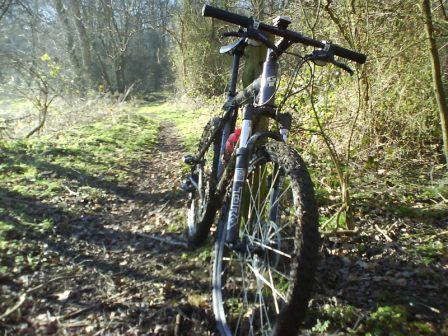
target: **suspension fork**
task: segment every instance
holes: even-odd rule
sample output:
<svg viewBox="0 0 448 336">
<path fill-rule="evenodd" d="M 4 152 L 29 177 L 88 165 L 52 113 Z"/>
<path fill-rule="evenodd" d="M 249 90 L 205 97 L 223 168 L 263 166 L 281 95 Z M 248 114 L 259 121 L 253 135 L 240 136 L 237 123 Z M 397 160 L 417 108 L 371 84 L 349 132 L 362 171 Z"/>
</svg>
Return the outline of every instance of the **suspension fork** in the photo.
<svg viewBox="0 0 448 336">
<path fill-rule="evenodd" d="M 231 199 L 228 218 L 227 217 L 226 237 L 226 241 L 234 243 L 236 242 L 238 238 L 240 219 L 240 212 L 245 180 L 247 175 L 248 163 L 250 156 L 249 149 L 247 145 L 252 131 L 252 123 L 255 110 L 248 105 L 243 108 L 243 119 L 241 133 L 239 141 L 239 146 L 236 152 L 236 158 L 233 182 Z"/>
</svg>

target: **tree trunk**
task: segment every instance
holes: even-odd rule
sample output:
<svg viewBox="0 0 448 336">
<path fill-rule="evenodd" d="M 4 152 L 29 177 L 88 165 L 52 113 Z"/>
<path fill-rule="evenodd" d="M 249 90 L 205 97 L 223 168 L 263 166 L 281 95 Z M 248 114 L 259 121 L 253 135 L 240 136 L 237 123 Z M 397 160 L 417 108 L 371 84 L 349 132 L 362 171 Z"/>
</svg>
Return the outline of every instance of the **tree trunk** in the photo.
<svg viewBox="0 0 448 336">
<path fill-rule="evenodd" d="M 75 69 L 76 74 L 80 77 L 80 63 L 76 54 L 76 50 L 75 46 L 74 39 L 67 12 L 61 0 L 54 0 L 54 4 L 60 21 L 63 25 L 65 30 L 67 51 L 72 65 Z"/>
<path fill-rule="evenodd" d="M 445 159 L 448 164 L 448 106 L 443 86 L 442 74 L 439 54 L 434 35 L 434 28 L 432 19 L 430 1 L 428 0 L 422 0 L 421 9 L 425 19 L 425 28 L 430 54 L 432 70 L 433 84 L 435 94 L 438 106 L 440 116 L 443 140 Z"/>
<path fill-rule="evenodd" d="M 120 93 L 124 93 L 126 89 L 125 74 L 125 64 L 124 57 L 125 56 L 121 55 L 117 58 L 119 58 L 115 64 L 115 70 L 117 87 L 117 91 Z"/>
<path fill-rule="evenodd" d="M 79 0 L 70 0 L 71 7 L 74 17 L 75 24 L 78 35 L 80 41 L 82 54 L 83 65 L 86 76 L 87 81 L 89 86 L 91 86 L 93 77 L 92 74 L 92 63 L 90 47 L 90 42 L 87 33 L 86 29 L 82 20 L 80 8 Z"/>
<path fill-rule="evenodd" d="M 246 87 L 261 75 L 263 68 L 263 64 L 265 60 L 267 52 L 267 48 L 263 46 L 258 47 L 248 47 L 245 51 L 245 63 L 242 75 L 242 81 L 243 87 Z M 259 119 L 258 125 L 254 125 L 253 133 L 268 130 L 269 126 L 269 119 L 265 117 Z M 242 217 L 246 219 L 256 215 L 249 213 L 250 205 L 250 199 L 245 199 L 241 206 L 241 211 Z M 257 194 L 257 203 L 264 199 L 264 197 L 268 197 L 266 187 L 261 186 L 258 193 L 252 190 L 253 195 Z M 259 171 L 257 170 L 253 177 L 254 184 L 251 186 L 256 189 L 259 184 L 259 180 L 261 177 Z M 245 190 L 244 193 L 248 195 L 249 190 Z"/>
<path fill-rule="evenodd" d="M 29 138 L 36 133 L 41 131 L 44 126 L 45 125 L 48 112 L 48 108 L 49 106 L 47 102 L 47 98 L 45 98 L 45 102 L 40 106 L 39 111 L 39 121 L 37 126 L 28 133 L 25 137 L 27 139 Z"/>
</svg>

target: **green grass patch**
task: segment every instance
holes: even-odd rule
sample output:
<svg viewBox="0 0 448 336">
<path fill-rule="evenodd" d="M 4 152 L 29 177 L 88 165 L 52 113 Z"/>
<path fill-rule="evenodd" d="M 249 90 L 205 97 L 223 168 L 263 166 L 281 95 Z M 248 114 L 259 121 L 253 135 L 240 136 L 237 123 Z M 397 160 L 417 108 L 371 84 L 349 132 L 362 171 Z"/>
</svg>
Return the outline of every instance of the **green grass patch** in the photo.
<svg viewBox="0 0 448 336">
<path fill-rule="evenodd" d="M 417 321 L 412 318 L 405 306 L 379 306 L 373 311 L 367 314 L 360 309 L 350 305 L 341 305 L 325 304 L 318 310 L 312 312 L 315 318 L 314 326 L 310 329 L 314 332 L 320 334 L 328 334 L 339 333 L 344 329 L 344 335 L 390 336 L 421 335 L 437 335 L 434 326 L 430 323 Z"/>
<path fill-rule="evenodd" d="M 408 312 L 406 308 L 402 306 L 380 306 L 366 318 L 366 320 L 360 328 L 364 333 L 365 335 L 374 336 L 394 336 L 417 335 L 436 335 L 434 328 L 430 323 L 425 323 L 411 320 Z"/>
<path fill-rule="evenodd" d="M 0 179 L 0 186 L 27 196 L 55 196 L 67 187 L 66 183 L 70 184 L 75 179 L 81 184 L 99 178 L 106 180 L 120 181 L 126 179 L 127 175 L 125 168 L 130 161 L 137 160 L 142 151 L 150 148 L 157 142 L 158 130 L 158 122 L 141 115 L 120 117 L 115 123 L 105 121 L 66 132 L 35 139 L 0 143 L 0 171 L 3 175 Z"/>
<path fill-rule="evenodd" d="M 190 109 L 170 103 L 166 103 L 162 105 L 148 106 L 141 107 L 138 111 L 140 113 L 153 115 L 159 119 L 173 123 L 179 131 L 182 137 L 181 140 L 187 149 L 189 151 L 193 153 L 197 150 L 198 142 L 202 133 L 203 128 L 213 115 L 212 111 L 204 108 L 196 109 Z"/>
<path fill-rule="evenodd" d="M 407 246 L 406 247 L 407 252 L 411 255 L 414 260 L 428 266 L 438 262 L 442 262 L 444 257 L 448 251 L 448 249 L 445 242 L 434 237 L 433 239 L 421 242 L 416 242 Z"/>
<path fill-rule="evenodd" d="M 142 113 L 131 115 L 124 115 L 114 120 L 104 120 L 66 131 L 27 140 L 0 141 L 0 249 L 9 253 L 19 253 L 17 258 L 4 254 L 0 261 L 0 268 L 11 267 L 17 262 L 26 261 L 30 265 L 29 257 L 18 248 L 11 252 L 11 246 L 21 245 L 20 239 L 28 235 L 40 234 L 56 226 L 66 225 L 69 218 L 93 211 L 101 204 L 107 203 L 112 194 L 126 192 L 126 181 L 133 176 L 133 162 L 138 162 L 142 155 L 148 155 L 148 150 L 158 142 L 159 121 Z"/>
</svg>

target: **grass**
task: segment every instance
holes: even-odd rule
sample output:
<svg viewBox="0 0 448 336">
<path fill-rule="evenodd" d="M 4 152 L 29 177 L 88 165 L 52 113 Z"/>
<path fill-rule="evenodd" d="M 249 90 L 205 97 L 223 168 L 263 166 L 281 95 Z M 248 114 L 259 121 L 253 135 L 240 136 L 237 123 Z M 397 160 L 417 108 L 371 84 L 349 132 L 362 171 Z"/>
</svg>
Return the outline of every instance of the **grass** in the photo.
<svg viewBox="0 0 448 336">
<path fill-rule="evenodd" d="M 33 269 L 37 266 L 36 260 L 43 252 L 33 239 L 49 230 L 70 230 L 70 218 L 77 218 L 82 214 L 93 214 L 97 209 L 108 205 L 110 200 L 126 190 L 127 181 L 133 178 L 133 165 L 138 166 L 139 158 L 157 143 L 160 122 L 171 122 L 179 129 L 184 146 L 194 152 L 204 124 L 209 120 L 209 113 L 204 109 L 193 110 L 166 103 L 152 103 L 136 108 L 129 105 L 107 107 L 105 100 L 101 112 L 99 104 L 95 105 L 98 111 L 87 123 L 84 119 L 62 131 L 35 137 L 28 140 L 0 141 L 0 274 L 11 274 Z M 179 232 L 180 213 L 166 230 L 170 232 Z M 14 110 L 24 107 L 22 102 L 7 102 L 8 108 Z M 116 111 L 108 114 L 108 109 Z"/>
<path fill-rule="evenodd" d="M 412 320 L 406 307 L 398 305 L 394 306 L 379 306 L 373 311 L 366 315 L 359 309 L 350 305 L 335 305 L 325 304 L 318 312 L 314 312 L 316 320 L 314 325 L 311 330 L 318 334 L 328 334 L 337 333 L 338 330 L 345 329 L 347 335 L 386 336 L 392 335 L 395 336 L 418 335 L 436 335 L 436 332 L 431 324 Z"/>
<path fill-rule="evenodd" d="M 141 149 L 150 147 L 156 143 L 157 139 L 158 126 L 157 122 L 142 116 L 130 117 L 123 117 L 113 124 L 104 123 L 97 123 L 68 132 L 60 133 L 54 136 L 46 136 L 38 139 L 7 142 L 0 143 L 1 152 L 0 157 L 1 161 L 0 168 L 0 187 L 16 192 L 25 196 L 48 197 L 55 196 L 64 189 L 65 180 L 74 178 L 84 180 L 102 175 L 104 179 L 112 179 L 123 180 L 126 176 L 126 171 L 122 169 L 127 162 L 137 159 Z"/>
<path fill-rule="evenodd" d="M 4 271 L 9 267 L 16 267 L 17 262 L 30 264 L 32 257 L 20 253 L 16 255 L 24 246 L 23 237 L 44 232 L 53 228 L 56 223 L 59 225 L 72 215 L 95 210 L 96 205 L 108 202 L 109 194 L 132 176 L 132 162 L 138 162 L 140 156 L 157 143 L 158 137 L 159 121 L 147 116 L 143 113 L 132 115 L 124 115 L 114 120 L 104 120 L 66 131 L 27 140 L 0 141 L 0 271 Z"/>
<path fill-rule="evenodd" d="M 18 99 L 2 98 L 4 99 L 0 99 L 0 107 L 2 107 L 1 111 L 0 112 L 0 118 L 4 117 L 6 115 L 13 115 L 19 113 L 19 115 L 25 111 L 30 111 L 33 107 L 31 102 L 27 100 L 23 99 Z M 10 111 L 9 112 L 11 113 L 4 113 L 6 112 Z"/>
<path fill-rule="evenodd" d="M 205 125 L 212 116 L 212 111 L 203 108 L 197 109 L 190 109 L 170 103 L 166 103 L 162 105 L 143 106 L 139 108 L 138 113 L 153 115 L 159 119 L 173 123 L 179 131 L 182 137 L 181 141 L 182 141 L 187 150 L 193 153 L 197 150 L 197 144 L 202 132 L 202 130 Z"/>
</svg>

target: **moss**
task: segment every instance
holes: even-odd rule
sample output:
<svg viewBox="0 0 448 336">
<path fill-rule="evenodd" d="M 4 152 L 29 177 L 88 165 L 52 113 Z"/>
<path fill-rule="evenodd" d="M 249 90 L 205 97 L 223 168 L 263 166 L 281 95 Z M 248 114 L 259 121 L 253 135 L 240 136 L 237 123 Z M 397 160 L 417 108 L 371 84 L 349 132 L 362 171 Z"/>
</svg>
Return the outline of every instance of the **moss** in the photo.
<svg viewBox="0 0 448 336">
<path fill-rule="evenodd" d="M 446 251 L 446 245 L 441 241 L 437 240 L 427 241 L 428 242 L 416 243 L 408 246 L 408 251 L 414 259 L 419 261 L 426 265 L 430 265 L 442 259 Z"/>
<path fill-rule="evenodd" d="M 361 328 L 365 335 L 380 336 L 394 336 L 417 335 L 436 335 L 432 325 L 426 323 L 411 321 L 409 314 L 406 308 L 402 306 L 381 306 L 367 317 Z"/>
</svg>

